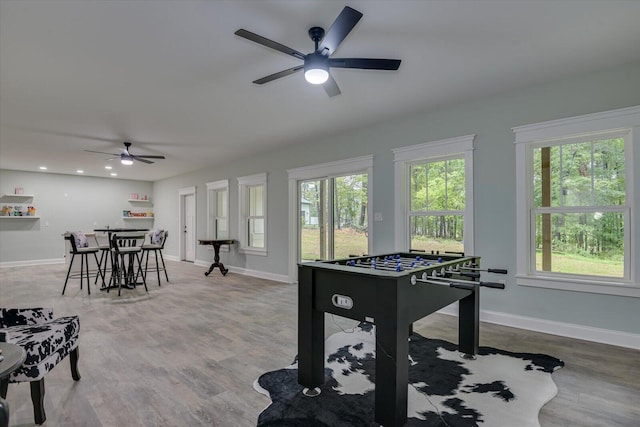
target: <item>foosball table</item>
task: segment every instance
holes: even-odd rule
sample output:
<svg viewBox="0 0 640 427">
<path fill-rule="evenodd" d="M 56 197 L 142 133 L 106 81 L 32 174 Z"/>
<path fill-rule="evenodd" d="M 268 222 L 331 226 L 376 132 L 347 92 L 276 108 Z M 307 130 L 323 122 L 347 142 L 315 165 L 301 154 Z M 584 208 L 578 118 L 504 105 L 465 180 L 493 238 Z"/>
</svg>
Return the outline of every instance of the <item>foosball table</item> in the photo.
<svg viewBox="0 0 640 427">
<path fill-rule="evenodd" d="M 504 289 L 504 282 L 487 282 L 479 280 L 481 272 L 507 274 L 505 269 L 480 269 L 480 257 L 446 253 L 416 253 L 411 252 L 357 257 L 299 264 L 298 351 L 298 382 L 305 388 L 303 392 L 309 397 L 319 393 L 318 387 L 324 383 L 324 314 L 328 313 L 375 324 L 376 341 L 375 378 L 375 421 L 387 427 L 404 425 L 407 420 L 408 367 L 408 341 L 414 322 L 457 301 L 459 305 L 459 349 L 463 357 L 473 358 L 478 351 L 479 341 L 479 290 L 481 286 Z"/>
</svg>

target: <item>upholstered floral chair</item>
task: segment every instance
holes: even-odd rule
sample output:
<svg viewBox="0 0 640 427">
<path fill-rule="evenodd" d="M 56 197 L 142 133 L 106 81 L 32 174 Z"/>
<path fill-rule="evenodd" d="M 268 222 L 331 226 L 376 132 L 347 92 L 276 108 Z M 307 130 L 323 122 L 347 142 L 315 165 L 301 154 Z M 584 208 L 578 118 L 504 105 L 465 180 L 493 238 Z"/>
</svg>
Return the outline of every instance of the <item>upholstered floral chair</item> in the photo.
<svg viewBox="0 0 640 427">
<path fill-rule="evenodd" d="M 34 407 L 35 424 L 41 424 L 45 422 L 46 418 L 44 407 L 44 376 L 69 354 L 72 378 L 77 381 L 81 378 L 78 369 L 78 343 L 80 324 L 78 316 L 61 317 L 54 320 L 53 315 L 53 310 L 49 308 L 14 309 L 0 308 L 0 341 L 11 343 L 21 346 L 26 352 L 26 359 L 22 367 L 14 372 L 0 383 L 0 393 L 4 399 L 7 393 L 8 383 L 25 382 L 30 382 L 32 400 Z"/>
</svg>

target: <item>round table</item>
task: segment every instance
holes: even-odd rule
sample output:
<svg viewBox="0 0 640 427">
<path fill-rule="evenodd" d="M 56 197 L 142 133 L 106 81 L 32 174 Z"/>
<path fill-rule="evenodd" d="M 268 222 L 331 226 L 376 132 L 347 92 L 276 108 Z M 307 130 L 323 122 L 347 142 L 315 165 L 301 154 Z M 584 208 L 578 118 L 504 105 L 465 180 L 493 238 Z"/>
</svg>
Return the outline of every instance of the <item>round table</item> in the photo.
<svg viewBox="0 0 640 427">
<path fill-rule="evenodd" d="M 3 396 L 6 396 L 8 384 L 9 376 L 12 372 L 21 367 L 26 358 L 26 351 L 19 346 L 11 343 L 0 342 L 0 348 L 3 358 L 0 362 L 0 427 L 8 427 L 9 423 L 9 406 Z"/>
</svg>

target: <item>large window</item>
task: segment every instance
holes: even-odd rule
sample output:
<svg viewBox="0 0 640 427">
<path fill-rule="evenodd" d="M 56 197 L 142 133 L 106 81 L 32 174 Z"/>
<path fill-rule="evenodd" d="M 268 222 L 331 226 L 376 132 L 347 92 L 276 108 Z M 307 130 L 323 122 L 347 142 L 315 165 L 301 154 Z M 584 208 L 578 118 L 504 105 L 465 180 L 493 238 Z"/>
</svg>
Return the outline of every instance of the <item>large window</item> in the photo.
<svg viewBox="0 0 640 427">
<path fill-rule="evenodd" d="M 410 165 L 409 175 L 410 207 L 408 216 L 409 220 L 410 250 L 434 250 L 444 252 L 464 252 L 463 238 L 464 234 L 465 188 L 465 159 L 461 156 L 456 156 L 451 158 L 428 161 L 421 161 Z"/>
<path fill-rule="evenodd" d="M 240 214 L 239 223 L 239 231 L 241 251 L 258 255 L 267 255 L 267 234 L 266 201 L 267 199 L 266 192 L 267 181 L 266 174 L 258 174 L 250 176 L 238 178 L 239 188 L 239 210 Z"/>
<path fill-rule="evenodd" d="M 518 224 L 518 280 L 521 284 L 583 291 L 619 294 L 633 294 L 634 266 L 631 260 L 637 238 L 634 234 L 634 208 L 639 200 L 633 192 L 633 124 L 640 124 L 640 112 L 627 109 L 611 112 L 515 128 L 518 168 Z"/>
<path fill-rule="evenodd" d="M 394 149 L 396 182 L 395 200 L 396 206 L 396 250 L 411 250 L 447 252 L 462 252 L 473 253 L 473 232 L 472 209 L 473 197 L 472 174 L 472 153 L 474 135 Z"/>
<path fill-rule="evenodd" d="M 228 180 L 221 180 L 219 181 L 207 183 L 208 196 L 208 222 L 207 226 L 208 234 L 208 238 L 222 240 L 229 239 L 229 226 L 228 209 L 229 201 Z"/>
</svg>

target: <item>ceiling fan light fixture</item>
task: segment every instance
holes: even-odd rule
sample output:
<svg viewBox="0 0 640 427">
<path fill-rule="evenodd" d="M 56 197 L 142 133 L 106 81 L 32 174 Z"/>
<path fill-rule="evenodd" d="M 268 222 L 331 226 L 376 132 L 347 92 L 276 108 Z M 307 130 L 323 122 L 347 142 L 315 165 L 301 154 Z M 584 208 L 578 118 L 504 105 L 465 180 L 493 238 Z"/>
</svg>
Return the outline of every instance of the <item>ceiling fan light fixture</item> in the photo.
<svg viewBox="0 0 640 427">
<path fill-rule="evenodd" d="M 319 54 L 313 54 L 306 57 L 304 67 L 305 73 L 304 71 L 305 78 L 309 83 L 318 85 L 326 82 L 329 76 L 328 67 L 329 69 L 328 58 Z"/>
<path fill-rule="evenodd" d="M 121 158 L 121 164 L 126 165 L 132 165 L 133 163 L 133 158 L 130 156 L 126 155 L 122 155 Z"/>
</svg>

